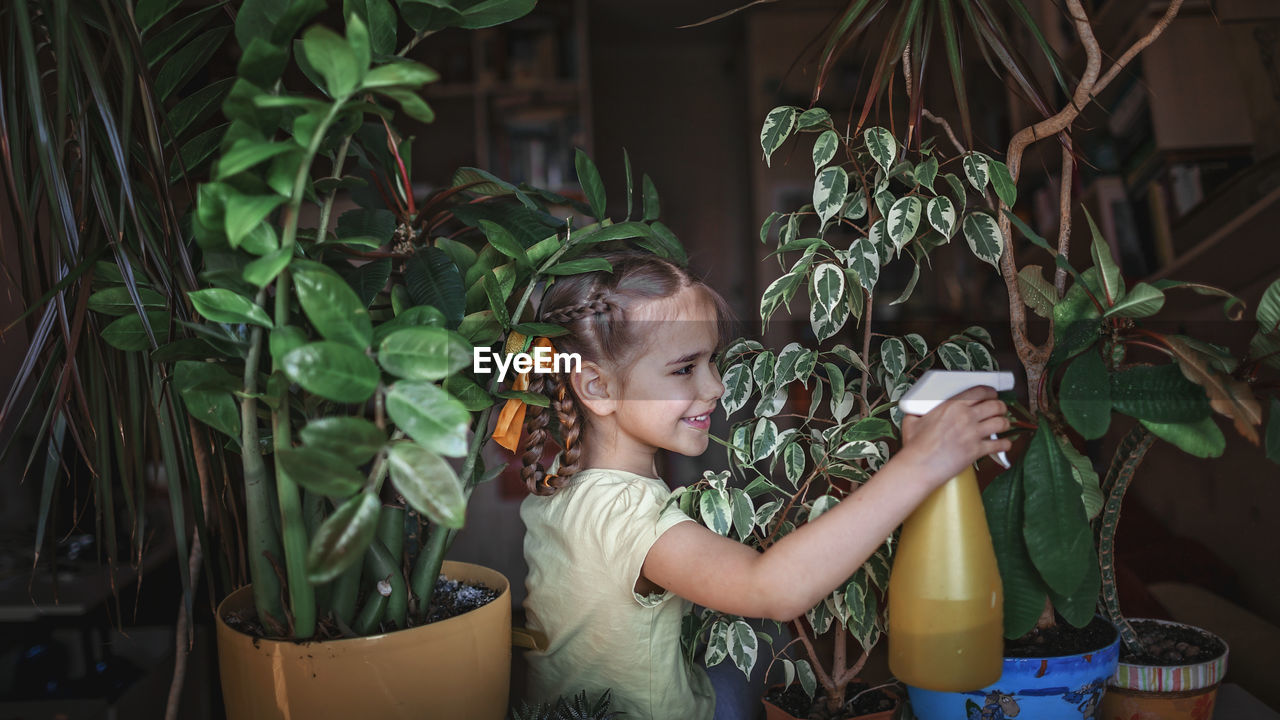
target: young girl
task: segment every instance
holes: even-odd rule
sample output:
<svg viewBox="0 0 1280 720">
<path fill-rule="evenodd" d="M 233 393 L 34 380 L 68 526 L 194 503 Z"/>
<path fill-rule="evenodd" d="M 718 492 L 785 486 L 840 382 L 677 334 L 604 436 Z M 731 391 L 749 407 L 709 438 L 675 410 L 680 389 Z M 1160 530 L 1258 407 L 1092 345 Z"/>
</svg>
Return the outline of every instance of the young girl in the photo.
<svg viewBox="0 0 1280 720">
<path fill-rule="evenodd" d="M 727 326 L 728 306 L 717 293 L 677 265 L 646 253 L 607 255 L 613 273 L 599 272 L 561 278 L 548 290 L 539 308 L 540 319 L 571 330 L 553 340 L 556 352 L 580 354 L 581 369 L 568 375 L 533 373 L 530 388 L 551 398 L 551 408 L 529 408 L 523 477 L 532 494 L 522 504 L 520 514 L 526 527 L 527 625 L 548 635 L 548 650 L 528 653 L 530 695 L 538 700 L 612 688 L 612 707 L 640 720 L 707 720 L 741 716 L 725 710 L 741 700 L 714 686 L 703 668 L 685 666 L 680 647 L 681 618 L 692 602 L 731 614 L 788 621 L 801 615 L 848 578 L 931 491 L 983 455 L 1009 449 L 1009 441 L 987 439 L 1008 428 L 1004 405 L 988 387 L 965 392 L 923 417 L 903 421 L 904 447 L 855 493 L 813 522 L 802 526 L 762 553 L 712 532 L 673 507 L 662 509 L 671 492 L 657 474 L 653 457 L 659 448 L 695 457 L 707 449 L 710 416 L 724 391 L 715 362 Z M 551 411 L 556 413 L 563 451 L 549 472 L 540 466 Z"/>
</svg>

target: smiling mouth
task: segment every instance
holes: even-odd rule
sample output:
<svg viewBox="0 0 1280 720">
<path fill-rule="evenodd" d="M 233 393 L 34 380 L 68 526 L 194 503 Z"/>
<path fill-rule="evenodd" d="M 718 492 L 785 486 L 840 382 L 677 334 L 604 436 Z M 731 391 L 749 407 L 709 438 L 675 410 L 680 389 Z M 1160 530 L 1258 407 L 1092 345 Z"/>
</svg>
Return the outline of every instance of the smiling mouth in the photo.
<svg viewBox="0 0 1280 720">
<path fill-rule="evenodd" d="M 682 421 L 694 427 L 701 429 L 705 429 L 709 428 L 710 420 L 710 413 L 700 415 L 682 418 Z"/>
</svg>

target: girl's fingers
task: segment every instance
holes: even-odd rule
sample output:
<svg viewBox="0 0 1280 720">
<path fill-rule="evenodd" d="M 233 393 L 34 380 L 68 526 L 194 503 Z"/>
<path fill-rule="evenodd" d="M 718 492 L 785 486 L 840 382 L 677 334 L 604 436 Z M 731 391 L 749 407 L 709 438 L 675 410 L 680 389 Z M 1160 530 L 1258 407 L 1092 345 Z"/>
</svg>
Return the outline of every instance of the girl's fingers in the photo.
<svg viewBox="0 0 1280 720">
<path fill-rule="evenodd" d="M 990 399 L 982 402 L 973 406 L 974 413 L 981 419 L 985 419 L 997 416 L 1003 417 L 1007 414 L 1008 410 L 1007 404 L 1003 401 L 998 399 Z"/>
<path fill-rule="evenodd" d="M 1007 418 L 1002 415 L 995 417 L 990 417 L 978 423 L 978 431 L 981 436 L 988 436 L 1004 432 L 1010 428 L 1010 424 Z"/>
</svg>

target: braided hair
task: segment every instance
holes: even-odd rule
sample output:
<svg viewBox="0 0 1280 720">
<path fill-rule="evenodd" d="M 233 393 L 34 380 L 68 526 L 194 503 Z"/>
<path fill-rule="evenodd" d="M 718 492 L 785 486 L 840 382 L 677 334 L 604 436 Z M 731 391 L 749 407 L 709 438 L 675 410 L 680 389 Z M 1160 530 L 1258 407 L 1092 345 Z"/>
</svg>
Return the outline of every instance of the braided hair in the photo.
<svg viewBox="0 0 1280 720">
<path fill-rule="evenodd" d="M 701 290 L 716 308 L 721 343 L 727 338 L 732 314 L 727 303 L 718 293 L 677 263 L 647 252 L 621 251 L 601 255 L 611 266 L 612 272 L 599 271 L 562 277 L 546 290 L 539 309 L 539 321 L 564 326 L 569 332 L 553 339 L 558 353 L 577 353 L 582 359 L 624 370 L 642 344 L 635 329 L 627 321 L 643 303 L 671 297 L 687 287 Z M 549 408 L 529 406 L 524 422 L 529 436 L 522 457 L 522 481 L 533 494 L 550 495 L 568 483 L 570 476 L 581 469 L 582 437 L 586 430 L 584 412 L 565 372 L 533 373 L 528 390 L 546 395 L 551 401 Z M 552 438 L 551 417 L 553 411 L 559 430 L 559 443 L 564 450 L 557 472 L 550 475 L 540 464 L 547 440 Z"/>
</svg>

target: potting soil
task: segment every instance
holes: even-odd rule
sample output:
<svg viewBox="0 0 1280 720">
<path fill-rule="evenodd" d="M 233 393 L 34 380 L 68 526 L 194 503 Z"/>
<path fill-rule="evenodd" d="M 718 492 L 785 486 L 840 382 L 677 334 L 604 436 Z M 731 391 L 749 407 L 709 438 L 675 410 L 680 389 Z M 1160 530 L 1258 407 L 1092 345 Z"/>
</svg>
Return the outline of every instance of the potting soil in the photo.
<svg viewBox="0 0 1280 720">
<path fill-rule="evenodd" d="M 1109 622 L 1097 616 L 1085 628 L 1075 628 L 1059 617 L 1057 625 L 1043 630 L 1035 629 L 1030 633 L 1014 640 L 1005 639 L 1005 657 L 1027 658 L 1052 657 L 1085 653 L 1102 649 L 1111 643 L 1116 637 L 1116 632 Z"/>
<path fill-rule="evenodd" d="M 1185 665 L 1209 661 L 1221 655 L 1227 649 L 1218 638 L 1191 627 L 1136 620 L 1131 623 L 1145 651 L 1140 655 L 1134 655 L 1122 644 L 1120 658 L 1121 662 L 1148 665 Z"/>
<path fill-rule="evenodd" d="M 846 690 L 846 701 L 841 709 L 834 714 L 827 711 L 824 691 L 820 687 L 812 701 L 797 682 L 780 692 L 771 692 L 766 696 L 769 701 L 797 718 L 804 718 L 808 720 L 847 720 L 893 709 L 896 701 L 889 693 L 881 689 L 869 690 L 870 686 L 862 682 L 854 682 L 849 684 Z"/>
</svg>

